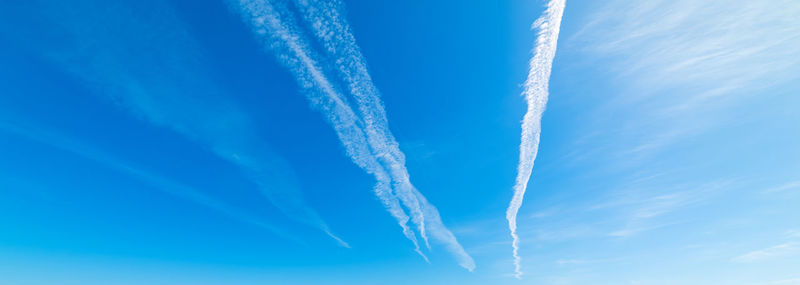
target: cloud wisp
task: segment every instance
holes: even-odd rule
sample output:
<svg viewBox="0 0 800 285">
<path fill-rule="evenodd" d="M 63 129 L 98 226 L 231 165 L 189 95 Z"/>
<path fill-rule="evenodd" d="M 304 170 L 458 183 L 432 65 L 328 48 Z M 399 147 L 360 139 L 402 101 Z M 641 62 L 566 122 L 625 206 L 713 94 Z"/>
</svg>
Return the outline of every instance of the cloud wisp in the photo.
<svg viewBox="0 0 800 285">
<path fill-rule="evenodd" d="M 4 118 L 0 123 L 0 130 L 69 152 L 93 161 L 111 169 L 130 176 L 170 195 L 195 203 L 213 210 L 234 220 L 264 229 L 284 239 L 297 242 L 301 242 L 286 232 L 259 218 L 239 210 L 228 204 L 201 192 L 188 185 L 163 177 L 135 166 L 97 148 L 68 136 L 31 124 L 18 122 L 14 119 Z"/>
<path fill-rule="evenodd" d="M 307 203 L 302 195 L 297 177 L 285 160 L 270 149 L 269 145 L 259 134 L 254 121 L 234 102 L 226 100 L 220 87 L 202 62 L 202 54 L 194 40 L 183 27 L 181 20 L 167 7 L 158 6 L 139 9 L 118 3 L 80 3 L 31 7 L 49 23 L 62 23 L 53 27 L 71 40 L 55 46 L 40 46 L 45 57 L 88 85 L 90 89 L 100 94 L 109 96 L 122 108 L 151 124 L 169 129 L 193 141 L 218 157 L 238 167 L 272 204 L 291 219 L 319 229 L 346 248 L 350 246 L 333 234 L 329 227 Z M 93 13 L 94 9 L 100 9 L 104 13 Z"/>
<path fill-rule="evenodd" d="M 752 108 L 749 116 L 740 116 L 737 110 L 762 101 L 777 104 L 796 104 L 795 101 L 777 102 L 794 98 L 791 85 L 800 78 L 800 27 L 800 2 L 789 0 L 748 1 L 744 0 L 663 0 L 641 1 L 610 0 L 592 2 L 581 28 L 564 43 L 579 52 L 588 69 L 603 66 L 599 70 L 613 82 L 616 90 L 594 110 L 599 113 L 589 128 L 596 129 L 608 123 L 603 116 L 613 113 L 637 117 L 622 123 L 615 122 L 612 132 L 617 132 L 614 145 L 605 146 L 617 154 L 628 157 L 635 152 L 633 159 L 626 158 L 631 164 L 658 154 L 691 138 L 701 137 L 714 128 L 734 126 L 756 116 L 772 116 L 773 111 L 766 111 L 762 108 Z"/>
<path fill-rule="evenodd" d="M 398 144 L 389 130 L 384 107 L 378 90 L 374 85 L 367 69 L 366 61 L 362 55 L 348 24 L 340 12 L 342 3 L 337 1 L 296 0 L 294 2 L 300 10 L 311 29 L 325 48 L 327 54 L 335 63 L 337 72 L 349 90 L 355 100 L 369 145 L 373 152 L 380 154 L 378 159 L 391 176 L 394 182 L 395 193 L 406 208 L 410 209 L 412 221 L 418 228 L 421 238 L 428 244 L 425 224 L 425 220 L 420 203 L 415 194 L 416 190 L 410 182 L 408 173 L 405 167 L 405 158 Z"/>
<path fill-rule="evenodd" d="M 281 62 L 290 69 L 314 106 L 322 112 L 335 130 L 349 157 L 360 167 L 377 179 L 374 191 L 385 207 L 398 222 L 407 238 L 413 242 L 416 252 L 427 259 L 420 249 L 416 234 L 408 225 L 409 219 L 413 222 L 424 242 L 428 245 L 428 233 L 434 239 L 445 244 L 462 267 L 473 270 L 475 266 L 473 259 L 467 254 L 451 232 L 443 225 L 437 209 L 411 184 L 405 164 L 405 158 L 396 141 L 389 130 L 384 109 L 378 91 L 367 72 L 366 63 L 345 20 L 341 15 L 341 2 L 301 1 L 294 2 L 317 37 L 329 58 L 323 58 L 312 48 L 309 40 L 305 37 L 292 12 L 280 4 L 262 0 L 240 0 L 237 5 L 246 22 L 251 25 L 259 40 L 272 49 Z M 355 101 L 356 112 L 336 80 L 332 81 L 320 59 L 328 59 L 335 64 L 336 71 Z"/>
<path fill-rule="evenodd" d="M 750 252 L 733 258 L 731 261 L 739 263 L 750 263 L 757 262 L 779 257 L 797 254 L 800 250 L 800 243 L 796 242 L 789 242 Z"/>
<path fill-rule="evenodd" d="M 519 255 L 519 238 L 517 234 L 517 214 L 522 204 L 524 195 L 529 181 L 537 154 L 540 137 L 542 115 L 545 109 L 548 97 L 548 84 L 553 60 L 555 56 L 561 21 L 566 0 L 553 0 L 548 3 L 544 14 L 534 22 L 532 28 L 538 30 L 538 34 L 534 53 L 529 65 L 529 74 L 525 84 L 524 95 L 528 105 L 527 111 L 523 118 L 520 151 L 520 156 L 516 180 L 513 190 L 514 194 L 507 210 L 506 214 L 512 239 L 512 243 L 515 272 L 515 277 L 519 279 L 523 273 L 521 269 L 521 259 Z"/>
<path fill-rule="evenodd" d="M 800 60 L 796 56 L 800 39 L 800 20 L 795 15 L 800 12 L 800 4 L 790 0 L 753 1 L 735 0 L 716 0 L 702 1 L 682 0 L 626 1 L 617 0 L 599 2 L 596 11 L 589 15 L 587 23 L 575 36 L 593 57 L 619 57 L 608 69 L 619 72 L 621 79 L 636 86 L 635 96 L 655 96 L 651 91 L 681 86 L 685 92 L 669 91 L 670 98 L 679 98 L 692 104 L 720 96 L 746 96 L 768 86 L 797 79 L 797 67 Z"/>
<path fill-rule="evenodd" d="M 785 191 L 800 189 L 800 180 L 796 181 L 792 181 L 763 191 L 764 193 L 768 193 L 787 192 Z"/>
</svg>

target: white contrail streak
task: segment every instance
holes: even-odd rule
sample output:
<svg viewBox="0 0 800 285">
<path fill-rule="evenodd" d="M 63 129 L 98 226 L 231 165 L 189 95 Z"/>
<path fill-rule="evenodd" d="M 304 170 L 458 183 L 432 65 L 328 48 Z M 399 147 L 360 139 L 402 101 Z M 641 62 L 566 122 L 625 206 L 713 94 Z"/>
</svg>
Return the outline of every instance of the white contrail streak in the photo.
<svg viewBox="0 0 800 285">
<path fill-rule="evenodd" d="M 300 33 L 293 17 L 286 9 L 262 0 L 240 0 L 239 4 L 246 20 L 270 47 L 277 50 L 278 57 L 295 75 L 303 88 L 307 89 L 307 96 L 327 117 L 352 160 L 359 166 L 376 178 L 375 193 L 387 209 L 397 220 L 407 238 L 414 243 L 415 251 L 427 259 L 420 250 L 415 234 L 407 225 L 409 218 L 400 202 L 411 212 L 412 220 L 418 228 L 420 235 L 427 244 L 427 229 L 431 231 L 436 239 L 446 244 L 448 249 L 457 256 L 460 265 L 470 270 L 474 269 L 474 262 L 442 223 L 437 210 L 411 185 L 405 165 L 405 157 L 388 129 L 385 113 L 377 91 L 368 75 L 365 63 L 346 24 L 342 21 L 333 5 L 329 3 L 310 3 L 306 1 L 297 2 L 299 9 L 306 14 L 306 19 L 312 22 L 312 27 L 331 57 L 357 103 L 359 114 L 354 113 L 347 99 L 326 76 L 307 40 Z M 426 218 L 430 221 L 426 226 Z"/>
<path fill-rule="evenodd" d="M 369 145 L 373 152 L 379 154 L 379 159 L 386 168 L 390 169 L 395 183 L 395 193 L 411 212 L 413 221 L 417 226 L 423 240 L 428 244 L 424 218 L 421 207 L 412 191 L 413 187 L 407 178 L 408 174 L 405 170 L 405 158 L 393 136 L 389 130 L 384 108 L 377 89 L 373 84 L 366 67 L 366 62 L 362 56 L 348 25 L 339 12 L 339 1 L 320 1 L 296 0 L 295 2 L 314 32 L 336 64 L 337 70 L 347 85 L 357 104 L 368 140 Z"/>
<path fill-rule="evenodd" d="M 520 156 L 516 181 L 513 188 L 514 194 L 506 213 L 512 239 L 513 254 L 515 270 L 515 277 L 519 279 L 522 275 L 519 252 L 519 238 L 516 232 L 517 226 L 517 215 L 523 200 L 527 185 L 529 181 L 537 154 L 540 137 L 542 115 L 545 109 L 548 98 L 548 84 L 553 60 L 555 55 L 560 26 L 566 0 L 551 0 L 548 4 L 546 10 L 542 16 L 534 22 L 532 29 L 538 29 L 538 34 L 534 54 L 529 64 L 529 74 L 525 83 L 524 95 L 528 105 L 527 111 L 523 118 L 520 149 Z"/>
<path fill-rule="evenodd" d="M 412 230 L 407 225 L 409 218 L 401 206 L 396 196 L 391 193 L 391 178 L 371 154 L 363 130 L 358 124 L 358 119 L 349 105 L 323 74 L 316 61 L 307 41 L 298 35 L 289 15 L 282 16 L 271 3 L 261 0 L 241 0 L 239 3 L 243 16 L 248 23 L 252 25 L 254 31 L 266 45 L 278 51 L 276 55 L 295 75 L 301 86 L 306 89 L 308 98 L 321 110 L 335 130 L 347 153 L 356 164 L 374 176 L 378 182 L 374 191 L 388 211 L 394 216 L 403 230 L 404 235 L 414 244 L 416 252 L 426 260 L 428 259 L 420 250 L 416 236 Z M 288 21 L 281 18 L 289 17 Z M 284 51 L 288 54 L 279 54 Z"/>
<path fill-rule="evenodd" d="M 462 266 L 471 270 L 475 268 L 474 261 L 463 249 L 449 230 L 440 221 L 438 212 L 411 183 L 405 164 L 405 157 L 388 127 L 388 122 L 378 89 L 374 85 L 367 69 L 367 65 L 346 20 L 341 14 L 341 1 L 295 0 L 295 2 L 313 31 L 335 63 L 340 76 L 347 85 L 357 104 L 371 149 L 378 155 L 379 160 L 385 168 L 390 170 L 394 184 L 395 193 L 411 212 L 413 222 L 417 225 L 420 235 L 429 247 L 425 228 L 437 231 L 433 237 L 448 245 L 448 249 L 456 256 Z"/>
</svg>

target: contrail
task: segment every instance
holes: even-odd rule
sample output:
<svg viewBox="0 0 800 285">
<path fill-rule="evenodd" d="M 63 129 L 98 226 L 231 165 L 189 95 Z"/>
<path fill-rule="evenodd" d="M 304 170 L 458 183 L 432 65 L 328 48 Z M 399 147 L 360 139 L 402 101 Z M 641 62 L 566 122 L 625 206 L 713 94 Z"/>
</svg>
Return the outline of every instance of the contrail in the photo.
<svg viewBox="0 0 800 285">
<path fill-rule="evenodd" d="M 287 240 L 302 243 L 301 241 L 282 230 L 260 219 L 228 205 L 191 187 L 138 168 L 96 148 L 58 133 L 30 124 L 23 124 L 4 119 L 0 121 L 0 131 L 4 131 L 81 156 L 94 161 L 116 171 L 129 175 L 166 193 L 201 205 L 218 212 L 232 219 L 268 230 L 270 232 Z"/>
<path fill-rule="evenodd" d="M 332 126 L 350 158 L 360 167 L 375 177 L 377 181 L 374 191 L 388 211 L 394 216 L 403 230 L 404 235 L 414 244 L 416 252 L 426 260 L 428 259 L 420 250 L 415 233 L 407 225 L 409 218 L 402 208 L 398 199 L 392 192 L 390 187 L 391 181 L 390 177 L 371 153 L 363 130 L 359 125 L 359 120 L 347 102 L 323 74 L 307 41 L 299 35 L 292 17 L 281 7 L 277 8 L 267 1 L 261 0 L 240 0 L 238 5 L 246 22 L 252 26 L 253 30 L 267 46 L 275 50 L 276 57 L 293 72 L 301 87 L 307 90 L 306 94 L 310 101 L 321 111 Z"/>
<path fill-rule="evenodd" d="M 515 273 L 515 277 L 519 279 L 522 275 L 521 266 L 521 259 L 518 252 L 519 248 L 519 238 L 516 232 L 517 226 L 516 220 L 532 171 L 535 159 L 537 155 L 541 128 L 541 120 L 548 98 L 548 85 L 552 64 L 556 51 L 557 43 L 561 22 L 566 0 L 552 0 L 548 3 L 545 13 L 533 23 L 532 29 L 538 29 L 538 34 L 534 54 L 529 64 L 529 74 L 525 83 L 524 95 L 528 105 L 527 111 L 523 118 L 520 149 L 520 156 L 516 181 L 513 188 L 514 194 L 506 213 L 512 240 Z"/>
<path fill-rule="evenodd" d="M 340 76 L 347 85 L 357 104 L 370 145 L 386 169 L 390 169 L 395 183 L 395 192 L 412 214 L 412 220 L 417 225 L 420 235 L 429 247 L 426 231 L 426 218 L 430 228 L 442 232 L 432 234 L 440 241 L 448 244 L 448 248 L 460 261 L 461 265 L 469 269 L 474 268 L 474 261 L 463 249 L 452 234 L 438 219 L 439 214 L 435 207 L 429 204 L 418 190 L 411 184 L 405 164 L 405 157 L 388 127 L 388 122 L 379 92 L 373 83 L 368 71 L 366 62 L 346 20 L 341 13 L 343 4 L 339 1 L 295 0 L 297 6 L 313 31 L 335 63 Z"/>
<path fill-rule="evenodd" d="M 334 4 L 328 3 L 310 3 L 306 1 L 297 1 L 297 6 L 306 16 L 331 57 L 358 105 L 359 115 L 354 112 L 345 96 L 326 76 L 307 40 L 301 34 L 292 14 L 284 8 L 263 0 L 243 0 L 239 3 L 246 21 L 252 25 L 254 30 L 272 49 L 276 49 L 279 58 L 295 75 L 303 88 L 307 89 L 307 96 L 327 117 L 352 160 L 363 169 L 374 176 L 377 181 L 375 192 L 389 212 L 396 218 L 406 236 L 414 243 L 415 251 L 425 257 L 419 249 L 415 234 L 407 227 L 408 217 L 398 200 L 412 213 L 412 220 L 418 228 L 420 235 L 427 244 L 426 228 L 435 231 L 434 238 L 447 244 L 448 249 L 457 256 L 460 265 L 470 270 L 474 269 L 474 261 L 466 253 L 449 230 L 442 224 L 437 210 L 411 185 L 405 165 L 405 159 L 396 141 L 389 131 L 384 110 L 376 88 L 373 85 L 366 70 L 366 65 L 347 26 L 340 18 Z M 426 226 L 426 217 L 432 222 Z M 340 54 L 338 48 L 344 48 Z M 314 5 L 325 8 L 321 10 Z"/>
<path fill-rule="evenodd" d="M 377 89 L 373 84 L 367 69 L 365 60 L 362 55 L 348 24 L 339 13 L 341 5 L 340 1 L 322 1 L 294 0 L 300 11 L 305 14 L 305 19 L 325 48 L 327 53 L 335 63 L 340 76 L 346 84 L 356 101 L 370 148 L 378 157 L 384 168 L 390 170 L 394 184 L 395 194 L 411 212 L 413 221 L 418 228 L 420 235 L 429 248 L 425 225 L 425 221 L 419 201 L 414 194 L 413 187 L 410 183 L 405 166 L 405 158 L 392 134 L 389 130 L 384 108 Z"/>
</svg>

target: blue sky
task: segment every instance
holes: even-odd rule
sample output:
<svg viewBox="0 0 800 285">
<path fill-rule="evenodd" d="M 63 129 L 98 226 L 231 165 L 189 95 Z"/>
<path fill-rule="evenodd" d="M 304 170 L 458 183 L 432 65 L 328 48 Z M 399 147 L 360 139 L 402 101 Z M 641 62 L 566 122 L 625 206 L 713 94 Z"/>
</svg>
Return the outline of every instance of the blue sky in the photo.
<svg viewBox="0 0 800 285">
<path fill-rule="evenodd" d="M 560 22 L 546 16 L 547 1 L 342 1 L 106 1 L 11 1 L 0 4 L 0 163 L 0 284 L 513 284 L 800 284 L 795 264 L 800 264 L 800 83 L 800 5 L 792 1 L 567 1 Z M 507 215 L 520 162 L 521 125 L 529 105 L 524 94 L 544 84 L 535 94 L 549 99 L 542 115 L 535 163 L 516 219 L 521 278 L 517 278 Z M 552 45 L 553 59 L 535 52 Z"/>
</svg>

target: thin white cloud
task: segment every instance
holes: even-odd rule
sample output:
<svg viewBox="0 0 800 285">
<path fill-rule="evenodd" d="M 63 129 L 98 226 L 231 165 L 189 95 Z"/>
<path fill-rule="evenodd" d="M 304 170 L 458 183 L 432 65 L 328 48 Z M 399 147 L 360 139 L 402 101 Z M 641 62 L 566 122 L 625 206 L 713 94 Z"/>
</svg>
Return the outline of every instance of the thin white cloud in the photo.
<svg viewBox="0 0 800 285">
<path fill-rule="evenodd" d="M 614 124 L 607 132 L 618 132 L 614 145 L 604 144 L 599 152 L 608 153 L 610 148 L 633 164 L 693 137 L 705 136 L 709 129 L 722 125 L 730 125 L 750 119 L 753 115 L 743 116 L 735 108 L 751 108 L 749 113 L 761 113 L 766 111 L 749 106 L 760 101 L 776 102 L 777 98 L 790 98 L 787 86 L 800 79 L 800 25 L 800 2 L 791 0 L 770 0 L 758 1 L 736 0 L 663 0 L 641 1 L 612 0 L 591 2 L 585 25 L 562 46 L 581 50 L 581 61 L 592 62 L 585 67 L 596 68 L 605 77 L 615 79 L 614 90 L 595 111 L 599 113 L 588 128 L 595 130 L 599 124 L 607 124 L 606 118 L 611 114 L 627 114 L 637 119 Z M 636 155 L 632 160 L 630 154 Z"/>
<path fill-rule="evenodd" d="M 636 235 L 640 233 L 657 229 L 674 224 L 675 223 L 669 223 L 665 224 L 660 224 L 650 225 L 635 227 L 628 226 L 622 229 L 616 230 L 609 233 L 608 232 L 608 236 L 620 238 L 627 238 Z"/>
<path fill-rule="evenodd" d="M 414 196 L 416 191 L 409 181 L 407 171 L 405 167 L 405 158 L 389 129 L 383 104 L 378 91 L 374 85 L 367 69 L 366 62 L 358 46 L 347 22 L 340 13 L 341 3 L 337 1 L 296 0 L 295 2 L 314 33 L 326 49 L 327 53 L 336 64 L 336 69 L 356 101 L 358 110 L 370 148 L 375 153 L 379 154 L 378 159 L 391 176 L 394 182 L 395 193 L 407 209 L 411 211 L 412 220 L 417 226 L 421 237 L 428 244 L 424 218 L 419 200 Z"/>
<path fill-rule="evenodd" d="M 581 31 L 574 36 L 586 49 L 599 55 L 620 57 L 612 68 L 639 86 L 648 86 L 647 90 L 666 88 L 676 85 L 697 88 L 687 94 L 698 100 L 730 94 L 742 88 L 762 87 L 799 77 L 788 70 L 795 69 L 800 60 L 795 55 L 800 49 L 797 44 L 800 40 L 800 20 L 796 16 L 800 11 L 800 3 L 790 0 L 744 1 L 715 0 L 705 1 L 679 0 L 659 0 L 643 2 L 617 0 L 598 3 L 599 7 Z"/>
<path fill-rule="evenodd" d="M 523 273 L 521 269 L 521 259 L 519 255 L 519 238 L 517 234 L 517 214 L 522 204 L 524 195 L 531 175 L 535 159 L 537 155 L 541 128 L 541 119 L 547 102 L 548 92 L 548 84 L 553 60 L 555 55 L 562 16 L 566 0 L 553 0 L 548 3 L 546 11 L 533 25 L 533 29 L 538 29 L 538 33 L 534 55 L 530 62 L 530 68 L 528 77 L 525 83 L 524 95 L 528 105 L 527 111 L 523 119 L 519 161 L 516 182 L 513 188 L 514 193 L 506 214 L 512 238 L 513 253 L 516 278 L 521 278 Z"/>
<path fill-rule="evenodd" d="M 784 191 L 800 189 L 800 180 L 796 181 L 789 182 L 772 188 L 767 189 L 763 192 L 768 193 L 785 192 Z"/>
<path fill-rule="evenodd" d="M 800 253 L 800 243 L 796 242 L 789 242 L 762 249 L 753 251 L 736 257 L 732 259 L 733 262 L 742 263 L 750 263 L 768 260 L 774 258 L 793 255 Z"/>
<path fill-rule="evenodd" d="M 366 61 L 361 53 L 349 26 L 341 11 L 341 3 L 337 1 L 297 0 L 296 3 L 317 37 L 326 49 L 328 54 L 336 64 L 339 75 L 345 83 L 356 102 L 370 147 L 377 156 L 379 161 L 392 177 L 394 191 L 405 207 L 410 210 L 413 222 L 417 225 L 420 235 L 429 247 L 426 229 L 430 229 L 434 239 L 446 244 L 448 248 L 458 259 L 460 264 L 469 269 L 474 268 L 474 262 L 457 241 L 454 235 L 442 223 L 437 209 L 427 201 L 423 195 L 412 185 L 405 164 L 405 156 L 389 129 L 384 107 L 378 89 L 373 83 L 368 71 Z"/>
<path fill-rule="evenodd" d="M 433 238 L 445 244 L 448 250 L 455 255 L 460 265 L 470 270 L 475 269 L 474 261 L 463 249 L 454 236 L 442 223 L 438 212 L 410 182 L 403 154 L 388 128 L 385 113 L 377 90 L 372 83 L 366 68 L 366 64 L 345 21 L 340 16 L 337 3 L 297 1 L 297 5 L 332 58 L 340 75 L 356 101 L 358 113 L 353 110 L 348 99 L 338 87 L 326 74 L 320 62 L 320 58 L 311 47 L 308 39 L 302 34 L 292 13 L 280 4 L 262 0 L 240 0 L 238 4 L 243 16 L 266 46 L 272 48 L 278 57 L 294 74 L 308 97 L 325 116 L 335 130 L 347 153 L 357 165 L 375 177 L 377 183 L 374 189 L 376 194 L 387 209 L 397 220 L 407 238 L 413 242 L 416 252 L 427 259 L 420 249 L 414 232 L 408 226 L 409 217 L 403 206 L 411 213 L 411 220 L 417 227 L 419 233 L 427 245 L 427 233 L 431 234 Z"/>
<path fill-rule="evenodd" d="M 706 202 L 730 189 L 738 179 L 730 179 L 728 180 L 721 180 L 695 185 L 690 184 L 676 185 L 669 187 L 662 186 L 658 184 L 652 185 L 648 183 L 633 183 L 614 194 L 604 198 L 607 202 L 592 206 L 588 210 L 595 211 L 605 210 L 610 211 L 618 218 L 612 219 L 614 224 L 625 224 L 620 228 L 609 231 L 608 236 L 626 238 L 640 233 L 674 225 L 679 222 L 666 216 Z"/>
<path fill-rule="evenodd" d="M 273 205 L 290 218 L 321 230 L 342 246 L 349 247 L 346 243 L 332 233 L 331 229 L 305 201 L 300 191 L 298 179 L 287 162 L 271 150 L 267 142 L 258 135 L 258 129 L 245 112 L 232 102 L 224 99 L 223 94 L 201 62 L 202 56 L 193 39 L 185 30 L 179 18 L 167 7 L 157 6 L 158 15 L 144 20 L 137 13 L 142 12 L 120 4 L 100 1 L 96 3 L 87 3 L 47 5 L 38 11 L 47 22 L 58 23 L 57 28 L 68 41 L 60 45 L 39 47 L 46 56 L 73 75 L 87 83 L 92 90 L 111 97 L 118 105 L 150 123 L 170 129 L 192 140 L 221 158 L 237 166 Z M 99 6 L 112 17 L 88 14 Z M 152 39 L 158 39 L 156 48 Z"/>
<path fill-rule="evenodd" d="M 420 250 L 417 240 L 416 235 L 407 225 L 409 218 L 403 209 L 398 199 L 391 192 L 391 181 L 388 174 L 380 167 L 378 162 L 370 153 L 363 131 L 357 122 L 357 118 L 347 103 L 334 88 L 324 75 L 306 41 L 294 32 L 296 24 L 287 25 L 287 21 L 294 23 L 290 15 L 282 16 L 271 3 L 264 1 L 238 1 L 237 10 L 241 10 L 241 14 L 266 46 L 276 50 L 276 55 L 295 75 L 302 88 L 308 89 L 307 96 L 323 113 L 334 128 L 347 153 L 358 166 L 366 170 L 375 177 L 378 182 L 373 189 L 383 204 L 396 219 L 403 230 L 404 235 L 414 244 L 416 252 L 426 260 L 428 259 Z M 290 20 L 282 19 L 286 17 Z"/>
<path fill-rule="evenodd" d="M 616 258 L 593 259 L 585 259 L 581 258 L 573 259 L 559 259 L 554 262 L 558 265 L 580 265 L 595 264 L 602 263 L 617 262 L 623 259 L 618 257 Z"/>
<path fill-rule="evenodd" d="M 793 285 L 800 285 L 800 278 L 794 278 L 790 279 L 786 279 L 782 280 L 774 281 L 768 284 L 774 284 Z"/>
<path fill-rule="evenodd" d="M 165 178 L 135 166 L 97 148 L 80 141 L 47 129 L 31 124 L 22 124 L 11 118 L 4 118 L 0 123 L 0 130 L 6 131 L 22 137 L 69 152 L 94 161 L 111 169 L 130 176 L 152 186 L 156 189 L 179 198 L 204 206 L 237 221 L 256 226 L 267 230 L 276 235 L 288 240 L 299 242 L 296 238 L 290 235 L 285 231 L 276 227 L 262 219 L 239 210 L 217 199 L 207 195 L 191 187 L 179 182 Z"/>
</svg>

